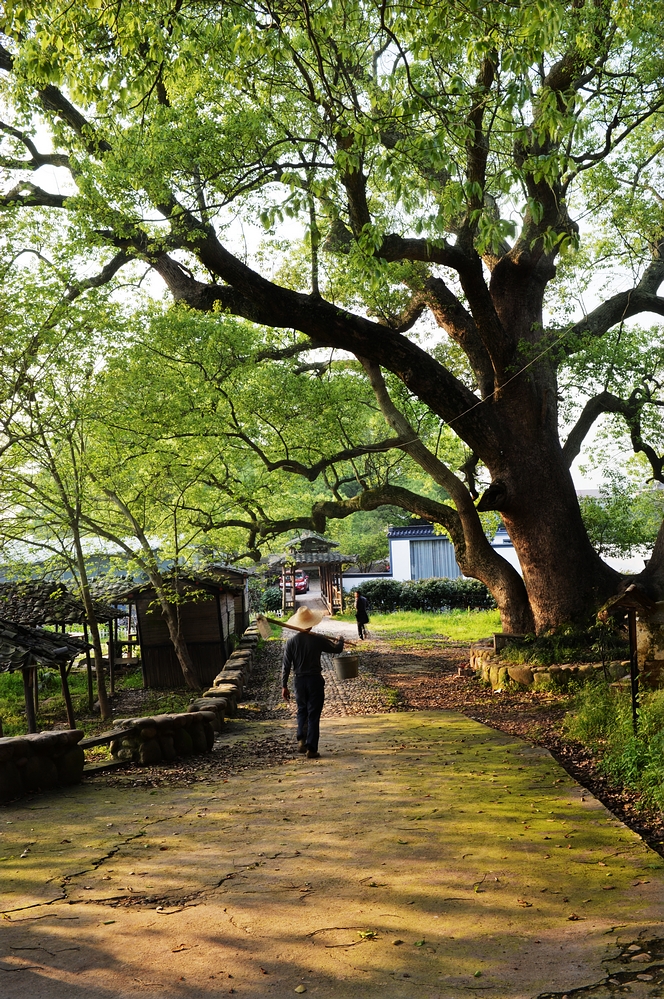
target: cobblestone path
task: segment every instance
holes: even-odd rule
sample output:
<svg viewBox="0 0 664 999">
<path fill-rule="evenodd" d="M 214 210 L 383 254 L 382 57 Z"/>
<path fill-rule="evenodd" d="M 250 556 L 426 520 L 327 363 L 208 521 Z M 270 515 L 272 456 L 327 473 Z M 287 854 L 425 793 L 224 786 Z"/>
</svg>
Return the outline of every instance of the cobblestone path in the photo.
<svg viewBox="0 0 664 999">
<path fill-rule="evenodd" d="M 397 703 L 394 692 L 387 686 L 369 669 L 363 668 L 357 678 L 341 681 L 337 679 L 331 656 L 324 653 L 321 659 L 326 688 L 325 703 L 322 718 L 382 713 L 396 709 Z M 256 711 L 264 718 L 285 719 L 295 717 L 296 711 L 294 699 L 287 703 L 282 699 L 281 675 L 284 641 L 272 640 L 264 645 L 249 695 L 252 702 L 243 710 Z M 329 622 L 325 622 L 326 626 L 324 630 L 328 633 L 333 632 Z"/>
</svg>

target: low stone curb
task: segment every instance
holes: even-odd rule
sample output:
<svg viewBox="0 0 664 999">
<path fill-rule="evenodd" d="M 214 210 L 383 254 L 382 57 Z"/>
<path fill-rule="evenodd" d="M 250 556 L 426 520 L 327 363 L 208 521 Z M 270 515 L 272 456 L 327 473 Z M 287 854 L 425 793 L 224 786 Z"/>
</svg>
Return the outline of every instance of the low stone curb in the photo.
<svg viewBox="0 0 664 999">
<path fill-rule="evenodd" d="M 0 802 L 5 802 L 36 790 L 49 790 L 58 786 L 67 786 L 81 781 L 85 759 L 84 750 L 77 744 L 84 738 L 84 732 L 79 730 L 54 731 L 0 739 Z"/>
<path fill-rule="evenodd" d="M 607 664 L 597 663 L 565 664 L 545 666 L 518 665 L 501 660 L 500 655 L 494 650 L 492 641 L 488 639 L 470 646 L 470 666 L 484 682 L 490 684 L 493 690 L 501 690 L 509 680 L 525 688 L 540 689 L 550 689 L 550 687 L 565 687 L 570 681 L 583 682 L 593 675 L 606 672 L 611 680 L 618 681 L 629 674 L 629 661 L 613 662 Z"/>
<path fill-rule="evenodd" d="M 114 758 L 124 762 L 132 761 L 146 767 L 164 761 L 170 762 L 181 756 L 207 753 L 213 748 L 215 711 L 200 711 L 158 715 L 136 719 L 132 718 L 117 721 L 117 727 L 126 731 L 111 741 L 111 752 Z"/>
</svg>

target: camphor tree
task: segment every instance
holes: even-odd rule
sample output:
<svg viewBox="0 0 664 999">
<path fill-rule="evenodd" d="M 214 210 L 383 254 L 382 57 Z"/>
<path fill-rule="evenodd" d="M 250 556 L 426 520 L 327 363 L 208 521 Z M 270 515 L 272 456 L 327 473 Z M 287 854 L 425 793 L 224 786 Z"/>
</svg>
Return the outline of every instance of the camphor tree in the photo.
<svg viewBox="0 0 664 999">
<path fill-rule="evenodd" d="M 200 312 L 226 312 L 284 333 L 272 360 L 325 347 L 357 357 L 395 442 L 452 501 L 427 512 L 416 493 L 404 489 L 398 503 L 441 523 L 451 534 L 462 571 L 485 582 L 498 602 L 506 631 L 542 630 L 585 618 L 623 583 L 594 550 L 584 527 L 569 468 L 596 419 L 606 411 L 623 415 L 634 441 L 644 442 L 645 415 L 657 401 L 657 387 L 648 381 L 626 400 L 607 390 L 580 401 L 578 420 L 562 441 L 558 376 L 573 357 L 641 313 L 664 313 L 664 220 L 660 162 L 664 136 L 664 6 L 659 2 L 520 0 L 478 3 L 357 0 L 246 2 L 147 0 L 138 6 L 109 0 L 44 4 L 7 2 L 3 22 L 4 154 L 7 184 L 0 202 L 7 212 L 56 212 L 90 258 L 88 280 L 103 282 L 136 259 L 159 273 L 174 300 Z M 399 401 L 410 396 L 463 441 L 465 460 L 451 466 L 421 439 Z M 573 275 L 597 274 L 603 262 L 620 272 L 619 289 L 599 293 L 600 304 L 580 319 L 572 310 Z M 499 511 L 519 556 L 524 580 L 489 547 L 477 511 Z M 653 556 L 637 582 L 655 596 L 664 591 L 664 533 L 660 532 Z M 267 232 L 261 248 L 249 248 L 243 235 L 259 217 Z M 70 173 L 59 189 L 38 180 L 43 166 Z M 357 510 L 380 502 L 369 484 L 353 499 Z M 654 477 L 662 479 L 662 460 L 655 446 L 648 445 Z M 320 530 L 328 513 L 320 505 L 312 522 Z M 476 503 L 483 470 L 491 480 Z M 50 128 L 52 148 L 34 123 Z"/>
</svg>

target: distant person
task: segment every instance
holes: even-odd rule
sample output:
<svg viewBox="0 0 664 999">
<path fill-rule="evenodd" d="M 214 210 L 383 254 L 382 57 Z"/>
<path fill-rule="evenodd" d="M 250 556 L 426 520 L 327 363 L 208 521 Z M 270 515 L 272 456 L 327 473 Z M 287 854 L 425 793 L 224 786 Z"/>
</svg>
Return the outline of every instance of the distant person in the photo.
<svg viewBox="0 0 664 999">
<path fill-rule="evenodd" d="M 285 700 L 291 700 L 288 685 L 289 676 L 292 668 L 294 676 L 295 697 L 297 706 L 297 730 L 298 750 L 310 759 L 319 758 L 318 745 L 319 741 L 320 719 L 325 697 L 325 683 L 322 675 L 321 656 L 322 652 L 339 653 L 343 650 L 344 641 L 343 636 L 336 641 L 323 635 L 311 634 L 311 629 L 319 623 L 325 615 L 320 611 L 313 611 L 305 606 L 299 608 L 288 623 L 306 630 L 296 634 L 288 640 L 284 651 L 282 677 L 282 695 Z"/>
<path fill-rule="evenodd" d="M 363 639 L 367 638 L 367 633 L 366 626 L 369 622 L 368 609 L 368 599 L 357 590 L 355 593 L 355 614 L 357 625 L 359 638 Z"/>
</svg>

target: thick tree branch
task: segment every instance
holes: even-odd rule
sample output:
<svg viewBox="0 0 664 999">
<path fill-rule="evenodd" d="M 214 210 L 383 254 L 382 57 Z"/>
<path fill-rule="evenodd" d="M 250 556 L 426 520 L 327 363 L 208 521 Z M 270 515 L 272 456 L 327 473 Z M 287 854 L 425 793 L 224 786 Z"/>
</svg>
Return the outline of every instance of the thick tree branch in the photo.
<svg viewBox="0 0 664 999">
<path fill-rule="evenodd" d="M 567 465 L 569 468 L 580 452 L 583 442 L 596 420 L 604 413 L 627 413 L 629 404 L 608 391 L 604 391 L 587 402 L 579 418 L 569 434 L 563 448 L 563 454 Z"/>
<path fill-rule="evenodd" d="M 1 165 L 8 169 L 18 169 L 35 171 L 41 167 L 47 165 L 69 169 L 70 165 L 69 157 L 63 154 L 55 153 L 40 153 L 31 138 L 25 133 L 4 122 L 0 122 L 0 131 L 4 132 L 21 142 L 30 153 L 30 159 L 25 160 L 2 157 Z"/>
<path fill-rule="evenodd" d="M 106 140 L 97 138 L 95 129 L 64 95 L 57 87 L 50 84 L 37 91 L 42 107 L 47 111 L 54 113 L 74 131 L 77 135 L 83 139 L 88 152 L 95 154 L 108 151 L 112 148 Z M 0 69 L 12 73 L 14 69 L 14 60 L 12 55 L 4 46 L 0 45 Z"/>
<path fill-rule="evenodd" d="M 470 492 L 451 470 L 423 445 L 404 416 L 393 403 L 378 365 L 365 359 L 360 358 L 375 394 L 380 408 L 388 424 L 405 442 L 402 447 L 433 479 L 447 491 L 455 505 L 457 518 L 442 522 L 452 537 L 457 561 L 464 574 L 480 579 L 489 587 L 505 617 L 507 627 L 528 629 L 533 622 L 523 581 L 518 573 L 491 547 L 485 534 Z"/>
<path fill-rule="evenodd" d="M 401 448 L 405 450 L 405 442 L 399 438 L 393 438 L 367 445 L 344 449 L 309 466 L 301 462 L 288 458 L 272 461 L 268 458 L 258 444 L 247 435 L 238 430 L 233 433 L 226 433 L 227 437 L 242 440 L 261 460 L 268 471 L 284 470 L 302 476 L 312 483 L 318 478 L 324 470 L 336 464 L 356 458 L 375 453 L 383 453 L 395 448 Z"/>
<path fill-rule="evenodd" d="M 14 188 L 5 194 L 0 196 L 0 207 L 15 207 L 19 205 L 26 207 L 37 207 L 64 208 L 67 200 L 65 196 L 53 194 L 27 181 L 20 181 Z"/>
<path fill-rule="evenodd" d="M 492 382 L 492 375 L 490 359 L 480 339 L 474 319 L 457 297 L 448 287 L 444 281 L 437 277 L 429 277 L 425 283 L 422 296 L 439 324 L 462 348 L 469 358 L 474 370 L 477 364 L 483 374 L 483 381 L 488 377 Z"/>
<path fill-rule="evenodd" d="M 311 297 L 274 284 L 254 271 L 223 247 L 212 230 L 202 231 L 197 222 L 188 235 L 189 246 L 208 270 L 222 278 L 228 285 L 205 285 L 195 280 L 182 266 L 166 255 L 160 255 L 152 264 L 164 279 L 175 298 L 197 309 L 209 311 L 219 306 L 254 322 L 281 328 L 296 329 L 310 337 L 315 344 L 346 350 L 358 356 L 371 357 L 378 363 L 397 374 L 411 390 L 445 420 L 455 420 L 455 430 L 482 457 L 490 441 L 494 446 L 497 442 L 488 412 L 478 421 L 476 414 L 477 397 L 444 367 L 412 341 L 387 327 L 334 306 L 319 297 Z"/>
<path fill-rule="evenodd" d="M 108 283 L 122 266 L 132 260 L 133 256 L 122 251 L 113 257 L 111 261 L 104 266 L 98 274 L 88 278 L 72 281 L 68 287 L 65 297 L 68 301 L 73 301 L 85 291 L 91 288 L 100 287 Z"/>
<path fill-rule="evenodd" d="M 664 316 L 664 298 L 642 290 L 639 287 L 618 293 L 599 306 L 568 330 L 568 352 L 572 354 L 583 348 L 585 337 L 600 337 L 613 327 L 627 319 L 644 312 L 651 312 Z M 657 277 L 649 278 L 649 282 L 655 281 Z"/>
<path fill-rule="evenodd" d="M 386 505 L 395 505 L 432 522 L 441 524 L 452 536 L 462 534 L 458 513 L 451 507 L 419 495 L 401 487 L 390 485 L 384 485 L 365 490 L 354 497 L 339 501 L 319 501 L 312 509 L 311 523 L 315 531 L 324 531 L 327 519 L 341 519 L 359 511 L 373 510 Z"/>
</svg>

